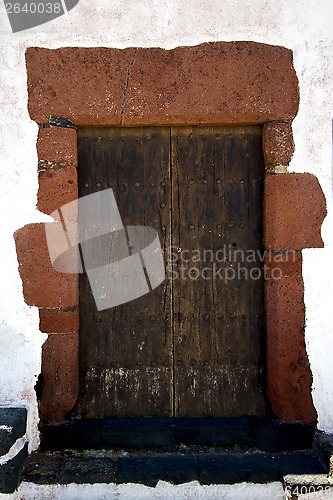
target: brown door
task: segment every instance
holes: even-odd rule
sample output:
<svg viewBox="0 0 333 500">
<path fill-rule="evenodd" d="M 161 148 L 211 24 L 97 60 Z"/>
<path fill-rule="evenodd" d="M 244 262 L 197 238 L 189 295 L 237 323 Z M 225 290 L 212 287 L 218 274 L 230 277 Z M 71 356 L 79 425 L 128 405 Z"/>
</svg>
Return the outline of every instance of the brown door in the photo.
<svg viewBox="0 0 333 500">
<path fill-rule="evenodd" d="M 154 127 L 81 129 L 78 135 L 79 161 L 79 195 L 84 196 L 112 186 L 124 226 L 146 225 L 158 231 L 165 257 L 166 280 L 157 288 L 143 297 L 111 309 L 98 312 L 86 276 L 80 277 L 80 394 L 75 413 L 82 418 L 117 417 L 215 417 L 264 416 L 266 412 L 264 385 L 264 311 L 262 262 L 262 200 L 263 178 L 262 137 L 261 127 Z"/>
</svg>

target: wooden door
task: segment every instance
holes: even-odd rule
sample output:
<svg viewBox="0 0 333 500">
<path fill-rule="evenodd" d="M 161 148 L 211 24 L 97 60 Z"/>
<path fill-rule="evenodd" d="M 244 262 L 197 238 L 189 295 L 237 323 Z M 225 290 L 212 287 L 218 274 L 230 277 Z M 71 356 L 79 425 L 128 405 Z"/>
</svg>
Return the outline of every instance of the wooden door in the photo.
<svg viewBox="0 0 333 500">
<path fill-rule="evenodd" d="M 264 309 L 262 264 L 258 255 L 255 262 L 248 262 L 247 256 L 262 251 L 262 201 L 263 179 L 262 136 L 261 127 L 156 127 L 81 129 L 78 134 L 79 164 L 79 195 L 84 196 L 112 186 L 124 226 L 145 225 L 158 231 L 165 257 L 168 278 L 159 287 L 143 297 L 109 310 L 98 312 L 85 275 L 80 276 L 80 395 L 75 411 L 81 418 L 116 417 L 211 417 L 264 416 L 266 411 L 264 384 Z M 252 280 L 248 272 L 259 267 Z M 229 279 L 235 270 L 236 279 Z"/>
</svg>

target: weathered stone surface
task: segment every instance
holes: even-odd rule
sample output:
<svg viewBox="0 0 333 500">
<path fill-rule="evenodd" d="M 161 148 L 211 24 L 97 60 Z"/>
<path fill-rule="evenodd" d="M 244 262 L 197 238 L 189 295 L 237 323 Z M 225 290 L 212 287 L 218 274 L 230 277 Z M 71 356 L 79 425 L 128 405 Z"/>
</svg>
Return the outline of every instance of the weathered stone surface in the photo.
<svg viewBox="0 0 333 500">
<path fill-rule="evenodd" d="M 78 332 L 66 334 L 50 334 L 43 347 L 42 358 L 42 383 L 40 399 L 40 415 L 43 420 L 53 422 L 60 422 L 64 421 L 66 413 L 72 409 L 77 399 L 79 388 L 79 336 Z"/>
<path fill-rule="evenodd" d="M 313 447 L 314 451 L 326 468 L 331 478 L 333 479 L 333 435 L 326 434 L 319 431 L 315 437 L 315 438 Z"/>
<path fill-rule="evenodd" d="M 62 451 L 68 449 L 84 450 L 89 449 L 98 449 L 125 450 L 143 449 L 170 452 L 177 449 L 183 452 L 191 453 L 201 452 L 206 446 L 229 447 L 240 446 L 244 449 L 254 446 L 262 450 L 272 452 L 293 451 L 299 449 L 311 449 L 316 427 L 312 424 L 296 423 L 282 423 L 276 419 L 267 419 L 252 417 L 248 419 L 244 418 L 217 419 L 215 426 L 209 419 L 199 419 L 197 424 L 190 418 L 188 423 L 185 419 L 157 419 L 135 418 L 121 419 L 74 419 L 69 422 L 59 424 L 45 425 L 41 430 L 41 449 L 49 451 Z M 214 428 L 218 437 L 213 438 Z M 207 432 L 204 424 L 208 426 Z M 223 426 L 220 421 L 223 420 Z"/>
<path fill-rule="evenodd" d="M 305 319 L 303 295 L 304 291 L 304 285 L 301 277 L 286 277 L 278 280 L 269 278 L 265 283 L 266 325 L 267 392 L 273 411 L 278 418 L 285 422 L 298 422 L 311 423 L 316 421 L 316 412 L 312 404 L 311 391 L 312 377 L 306 352 L 304 336 L 304 327 Z"/>
<path fill-rule="evenodd" d="M 265 259 L 266 271 L 268 279 L 265 283 L 266 303 L 266 346 L 267 368 L 267 392 L 273 410 L 277 417 L 286 422 L 296 421 L 309 423 L 316 422 L 316 413 L 312 403 L 311 392 L 312 377 L 305 348 L 304 335 L 305 320 L 303 295 L 304 287 L 302 276 L 302 257 L 301 252 L 290 251 L 292 252 L 268 252 Z M 279 176 L 268 176 L 273 180 Z"/>
<path fill-rule="evenodd" d="M 69 484 L 74 482 L 78 484 L 91 483 L 114 483 L 116 479 L 117 460 L 109 457 L 96 458 L 84 457 L 78 458 L 69 458 L 62 464 L 59 473 L 59 484 Z"/>
<path fill-rule="evenodd" d="M 323 242 L 321 236 L 321 226 L 326 214 L 326 204 L 324 195 L 316 177 L 307 173 L 302 174 L 268 174 L 265 178 L 264 205 L 264 243 L 266 249 L 279 250 L 300 250 L 304 248 L 323 247 Z"/>
<path fill-rule="evenodd" d="M 281 471 L 283 475 L 294 475 L 325 474 L 325 470 L 323 466 L 320 462 L 318 458 L 312 452 L 306 451 L 308 452 L 288 453 L 278 454 L 276 457 L 278 463 Z"/>
<path fill-rule="evenodd" d="M 294 145 L 292 127 L 290 123 L 282 122 L 269 122 L 264 124 L 263 131 L 263 147 L 264 159 L 266 166 L 284 165 L 288 165 L 294 153 Z"/>
<path fill-rule="evenodd" d="M 44 451 L 63 451 L 67 449 L 83 450 L 92 449 L 97 449 L 106 448 L 102 440 L 102 419 L 86 419 L 82 420 L 78 419 L 74 419 L 73 421 L 57 424 L 51 424 L 43 426 L 41 430 L 41 449 Z"/>
<path fill-rule="evenodd" d="M 73 307 L 78 305 L 78 275 L 62 273 L 56 272 L 52 267 L 47 246 L 44 224 L 30 224 L 15 232 L 16 249 L 19 263 L 19 270 L 23 285 L 24 298 L 28 305 L 48 308 L 65 307 Z"/>
<path fill-rule="evenodd" d="M 2 465 L 0 465 L 0 493 L 7 494 L 11 494 L 15 492 L 19 485 L 23 469 L 28 457 L 28 446 L 26 443 L 23 448 L 13 459 Z"/>
<path fill-rule="evenodd" d="M 298 107 L 298 88 L 296 75 L 292 67 L 292 53 L 283 48 L 248 42 L 233 42 L 231 43 L 208 43 L 193 47 L 179 47 L 171 51 L 164 51 L 160 49 L 138 49 L 131 72 L 126 97 L 123 124 L 130 125 L 137 124 L 159 124 L 162 119 L 164 124 L 229 123 L 263 123 L 278 117 L 296 115 Z"/>
<path fill-rule="evenodd" d="M 173 450 L 175 447 L 173 419 L 153 418 L 135 418 L 131 419 L 111 418 L 109 419 L 103 419 L 102 426 L 102 440 L 103 444 L 106 448 L 117 449 L 124 448 L 166 450 Z"/>
<path fill-rule="evenodd" d="M 0 456 L 6 455 L 15 442 L 24 435 L 26 431 L 27 411 L 25 408 L 0 408 Z"/>
<path fill-rule="evenodd" d="M 59 478 L 58 477 L 59 472 L 62 462 L 62 458 L 57 455 L 48 454 L 37 451 L 30 454 L 29 458 L 24 471 L 22 479 L 27 482 L 41 484 L 45 485 L 47 484 L 49 485 L 58 483 Z"/>
<path fill-rule="evenodd" d="M 26 468 L 24 472 L 24 481 L 39 484 L 65 484 L 74 483 L 78 484 L 91 483 L 110 483 L 115 482 L 116 477 L 117 459 L 108 457 L 101 456 L 97 457 L 75 452 L 71 453 L 67 451 L 67 454 L 55 454 L 35 452 L 31 454 Z"/>
<path fill-rule="evenodd" d="M 251 442 L 251 431 L 249 419 L 245 418 L 227 418 L 223 419 L 215 418 L 192 418 L 181 419 L 177 418 L 175 421 L 175 437 L 177 442 L 190 445 L 199 445 L 225 447 L 229 446 L 240 445 L 250 446 Z"/>
<path fill-rule="evenodd" d="M 50 309 L 39 309 L 40 323 L 40 330 L 45 333 L 70 333 L 79 330 L 79 310 L 77 306 L 72 308 Z"/>
<path fill-rule="evenodd" d="M 54 167 L 39 171 L 39 184 L 37 208 L 43 213 L 50 214 L 62 206 L 77 199 L 78 197 L 77 170 L 75 167 Z"/>
<path fill-rule="evenodd" d="M 78 158 L 77 153 L 77 135 L 75 129 L 58 127 L 48 127 L 44 128 L 40 128 L 39 130 L 37 142 L 37 152 L 39 161 L 43 163 L 45 162 L 53 164 L 58 164 L 64 166 L 72 166 L 77 167 Z"/>
<path fill-rule="evenodd" d="M 265 483 L 279 480 L 279 470 L 273 459 L 270 455 L 253 453 L 248 455 L 224 454 L 219 455 L 203 456 L 198 455 L 197 459 L 199 474 L 199 479 L 201 484 L 232 484 L 244 482 L 259 483 Z"/>
<path fill-rule="evenodd" d="M 147 456 L 139 457 L 120 457 L 118 460 L 117 483 L 142 483 L 153 487 L 157 484 L 159 480 L 170 482 L 177 484 L 186 483 L 198 479 L 197 472 L 196 459 L 194 456 L 170 455 L 168 456 L 159 456 L 151 457 Z"/>
<path fill-rule="evenodd" d="M 313 442 L 315 431 L 315 424 L 293 423 L 283 423 L 275 419 L 265 419 L 252 417 L 251 421 L 253 432 L 253 443 L 255 447 L 265 451 L 274 453 L 299 450 L 306 450 L 311 449 Z"/>
<path fill-rule="evenodd" d="M 67 118 L 77 125 L 96 125 L 100 124 L 119 125 L 121 117 L 122 107 L 127 80 L 127 73 L 134 56 L 135 49 L 129 48 L 124 50 L 103 48 L 85 48 L 64 48 L 53 50 L 38 48 L 29 48 L 26 52 L 26 59 L 28 75 L 29 109 L 31 118 L 39 123 L 48 123 L 50 115 Z"/>
<path fill-rule="evenodd" d="M 279 279 L 283 277 L 302 277 L 302 253 L 298 251 L 288 251 L 286 252 L 267 252 L 265 259 L 265 268 L 267 277 L 275 279 Z"/>
<path fill-rule="evenodd" d="M 291 498 L 296 498 L 300 495 L 310 498 L 315 491 L 326 491 L 328 494 L 333 492 L 332 484 L 324 468 L 316 456 L 309 452 L 297 453 L 293 454 L 287 453 L 277 455 L 276 460 L 279 466 L 287 492 Z M 324 498 L 332 498 L 328 496 Z"/>
<path fill-rule="evenodd" d="M 101 482 L 130 483 L 142 483 L 154 487 L 158 481 L 162 480 L 177 484 L 199 479 L 202 484 L 231 484 L 245 481 L 259 483 L 263 483 L 281 480 L 282 475 L 289 489 L 304 485 L 309 488 L 302 491 L 309 494 L 315 490 L 311 486 L 329 485 L 329 481 L 316 457 L 309 452 L 299 452 L 284 454 L 271 454 L 252 452 L 242 454 L 230 453 L 216 453 L 207 449 L 190 455 L 181 453 L 165 453 L 153 454 L 143 451 L 136 453 L 130 452 L 125 455 L 123 451 L 108 456 L 104 450 L 103 455 L 92 451 L 78 452 L 71 450 L 61 453 L 43 453 L 35 452 L 30 455 L 28 463 L 24 473 L 24 481 L 39 484 L 72 483 L 76 484 Z"/>
<path fill-rule="evenodd" d="M 40 123 L 47 123 L 50 114 L 68 118 L 78 126 L 99 125 L 153 125 L 210 123 L 223 124 L 232 123 L 245 124 L 262 123 L 275 120 L 292 120 L 297 113 L 299 100 L 298 83 L 292 60 L 292 52 L 286 48 L 251 42 L 214 42 L 192 47 L 180 47 L 170 50 L 155 48 L 131 48 L 122 50 L 109 48 L 64 48 L 53 50 L 38 48 L 29 48 L 26 53 L 28 77 L 29 109 L 31 118 Z"/>
</svg>

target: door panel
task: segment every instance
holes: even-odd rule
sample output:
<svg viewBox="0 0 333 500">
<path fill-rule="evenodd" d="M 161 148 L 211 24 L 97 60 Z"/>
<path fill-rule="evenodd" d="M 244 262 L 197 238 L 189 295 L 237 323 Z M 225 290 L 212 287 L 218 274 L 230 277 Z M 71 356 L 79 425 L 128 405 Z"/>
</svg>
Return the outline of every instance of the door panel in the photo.
<svg viewBox="0 0 333 500">
<path fill-rule="evenodd" d="M 146 225 L 157 230 L 165 253 L 165 263 L 170 265 L 164 283 L 148 294 L 129 303 L 101 312 L 97 312 L 86 276 L 80 276 L 80 396 L 73 414 L 82 418 L 113 417 L 229 417 L 251 415 L 265 416 L 264 365 L 263 280 L 236 279 L 225 282 L 226 268 L 236 267 L 226 250 L 262 250 L 262 203 L 263 165 L 260 127 L 220 127 L 155 127 L 83 129 L 78 131 L 79 167 L 79 195 L 83 196 L 109 187 L 113 188 L 124 226 Z M 243 274 L 259 264 L 242 262 Z M 198 261 L 183 262 L 195 255 L 201 257 Z M 227 256 L 227 261 L 215 261 L 218 249 L 220 258 Z M 212 280 L 213 259 L 218 273 Z M 205 277 L 200 276 L 206 267 Z"/>
<path fill-rule="evenodd" d="M 262 280 L 254 281 L 246 278 L 251 266 L 245 259 L 245 250 L 262 250 L 262 202 L 262 183 L 263 179 L 261 133 L 260 127 L 180 127 L 172 130 L 172 151 L 173 237 L 180 256 L 192 254 L 199 257 L 201 261 L 184 263 L 179 257 L 176 268 L 181 275 L 180 265 L 186 268 L 182 272 L 185 279 L 176 280 L 173 287 L 175 354 L 175 411 L 177 417 L 231 417 L 247 415 L 262 415 L 266 412 L 263 385 L 264 359 L 257 357 L 264 344 L 262 321 L 264 302 Z M 222 271 L 213 280 L 214 266 Z M 222 248 L 227 261 L 220 262 Z M 210 250 L 212 250 L 214 262 L 211 262 Z M 256 300 L 252 305 L 252 293 Z M 231 280 L 234 271 L 237 277 Z M 238 262 L 243 269 L 238 270 Z"/>
<path fill-rule="evenodd" d="M 151 416 L 168 417 L 173 413 L 173 393 L 172 389 L 173 365 L 172 349 L 170 283 L 166 281 L 156 289 L 144 296 L 115 308 L 98 312 L 85 275 L 80 275 L 80 394 L 75 412 L 83 418 Z M 169 247 L 171 218 L 170 173 L 170 133 L 168 129 L 141 128 L 135 129 L 117 128 L 81 129 L 78 134 L 79 166 L 79 195 L 84 196 L 112 186 L 124 226 L 148 226 L 157 229 L 163 248 Z"/>
</svg>

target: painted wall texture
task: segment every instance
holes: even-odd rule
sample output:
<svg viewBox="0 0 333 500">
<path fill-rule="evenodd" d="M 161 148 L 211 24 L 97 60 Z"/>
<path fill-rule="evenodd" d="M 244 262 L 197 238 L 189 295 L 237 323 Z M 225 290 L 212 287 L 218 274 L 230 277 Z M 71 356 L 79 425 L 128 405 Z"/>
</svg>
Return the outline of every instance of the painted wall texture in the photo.
<svg viewBox="0 0 333 500">
<path fill-rule="evenodd" d="M 51 219 L 36 210 L 38 184 L 36 141 L 39 127 L 28 116 L 25 48 L 32 46 L 54 48 L 70 46 L 94 47 L 99 46 L 123 48 L 134 46 L 171 48 L 181 45 L 195 45 L 203 42 L 249 40 L 291 48 L 294 53 L 294 64 L 300 84 L 300 108 L 293 125 L 295 152 L 289 168 L 289 172 L 308 172 L 317 176 L 326 197 L 328 213 L 321 230 L 325 248 L 303 250 L 303 276 L 305 283 L 306 329 L 306 345 L 313 377 L 313 399 L 318 415 L 319 429 L 333 433 L 333 394 L 331 383 L 333 376 L 333 329 L 331 315 L 333 288 L 331 265 L 333 241 L 332 143 L 333 76 L 332 39 L 333 3 L 329 0 L 314 3 L 310 0 L 296 0 L 293 4 L 286 0 L 235 0 L 211 0 L 186 2 L 182 0 L 170 0 L 166 3 L 158 0 L 99 2 L 95 0 L 80 0 L 78 6 L 67 14 L 45 25 L 15 34 L 11 31 L 4 7 L 0 4 L 0 161 L 1 203 L 0 316 L 0 405 L 21 405 L 29 408 L 28 433 L 31 450 L 38 446 L 38 414 L 34 388 L 40 371 L 42 346 L 47 336 L 39 331 L 38 309 L 24 303 L 13 234 L 19 228 L 29 223 L 46 222 Z"/>
</svg>

